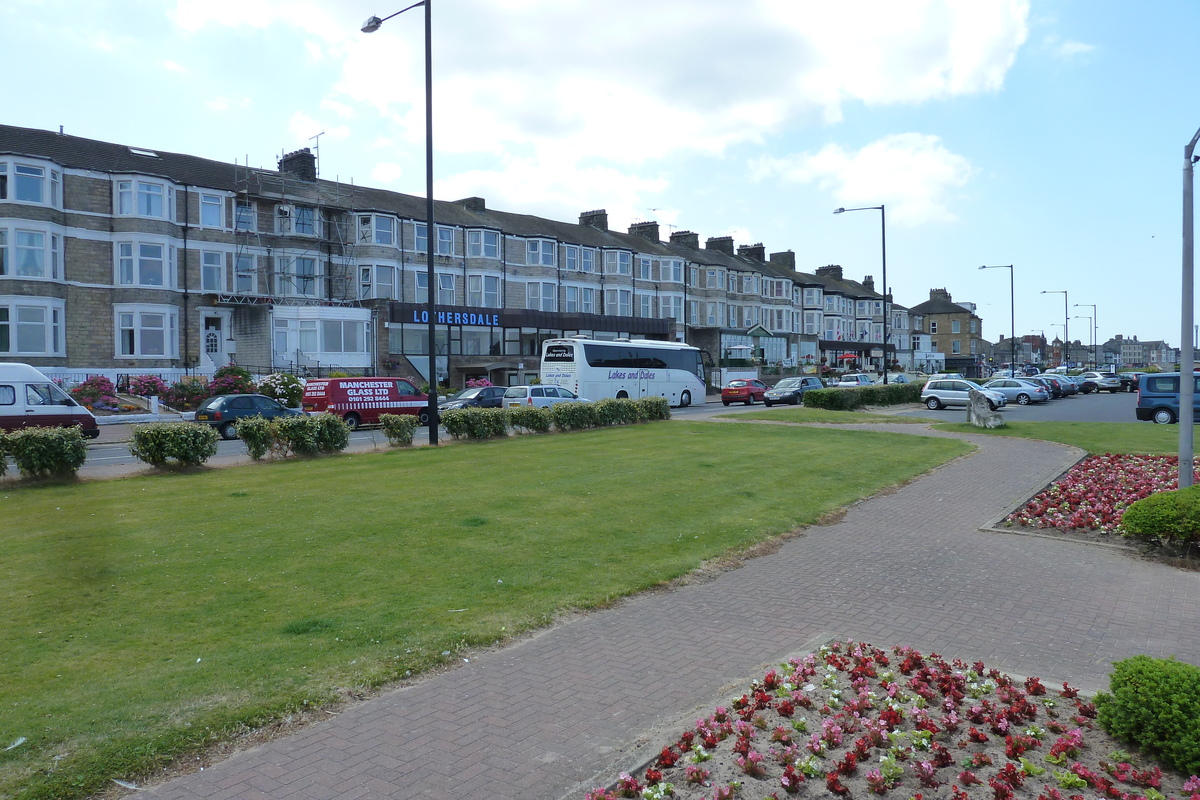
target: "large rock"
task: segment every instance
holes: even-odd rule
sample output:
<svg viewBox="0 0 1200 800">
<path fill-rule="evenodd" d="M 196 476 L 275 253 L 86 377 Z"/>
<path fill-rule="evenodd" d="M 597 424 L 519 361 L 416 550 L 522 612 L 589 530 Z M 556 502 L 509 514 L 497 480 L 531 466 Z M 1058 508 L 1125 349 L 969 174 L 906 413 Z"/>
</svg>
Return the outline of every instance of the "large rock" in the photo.
<svg viewBox="0 0 1200 800">
<path fill-rule="evenodd" d="M 988 399 L 982 392 L 972 388 L 969 392 L 969 402 L 967 408 L 967 418 L 969 423 L 977 427 L 988 428 L 997 428 L 1005 425 L 1004 421 L 999 413 L 992 410 Z"/>
</svg>

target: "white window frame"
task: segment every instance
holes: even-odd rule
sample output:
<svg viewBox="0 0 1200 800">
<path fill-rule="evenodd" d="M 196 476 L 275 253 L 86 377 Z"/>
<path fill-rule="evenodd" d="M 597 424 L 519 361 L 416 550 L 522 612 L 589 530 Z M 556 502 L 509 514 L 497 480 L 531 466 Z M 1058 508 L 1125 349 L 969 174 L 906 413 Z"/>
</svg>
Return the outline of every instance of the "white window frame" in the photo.
<svg viewBox="0 0 1200 800">
<path fill-rule="evenodd" d="M 137 239 L 130 241 L 118 241 L 114 243 L 114 286 L 127 286 L 156 289 L 175 289 L 175 267 L 176 249 L 164 240 Z M 146 281 L 147 269 L 156 261 L 162 261 L 162 282 L 158 283 Z M 160 248 L 161 257 L 157 258 L 145 248 Z"/>
<path fill-rule="evenodd" d="M 200 254 L 200 292 L 223 293 L 225 289 L 226 259 L 224 252 L 218 251 L 202 250 Z"/>
<path fill-rule="evenodd" d="M 438 297 L 437 304 L 440 306 L 449 306 L 456 305 L 456 276 L 451 273 L 438 273 Z"/>
<path fill-rule="evenodd" d="M 10 231 L 0 227 L 0 276 L 25 280 L 36 280 L 59 281 L 63 280 L 62 247 L 62 237 L 52 230 L 18 228 Z M 23 263 L 35 254 L 37 271 L 30 271 Z M 30 237 L 37 237 L 35 245 Z"/>
<path fill-rule="evenodd" d="M 929 334 L 934 335 L 938 333 L 938 324 L 936 320 L 929 320 Z"/>
<path fill-rule="evenodd" d="M 638 275 L 639 280 L 648 281 L 653 280 L 652 276 L 653 270 L 652 259 L 643 257 L 638 259 L 639 266 Z"/>
<path fill-rule="evenodd" d="M 553 312 L 557 311 L 557 286 L 552 282 L 545 282 L 531 281 L 526 283 L 526 308 L 530 310 L 537 310 Z"/>
<path fill-rule="evenodd" d="M 254 201 L 246 201 L 234 199 L 234 230 L 239 231 L 248 231 L 252 232 L 257 231 L 257 209 Z"/>
<path fill-rule="evenodd" d="M 61 299 L 32 296 L 0 296 L 0 345 L 5 345 L 0 347 L 0 356 L 45 357 L 65 357 L 65 301 Z M 42 327 L 41 339 L 46 346 L 39 350 L 21 347 L 23 328 L 27 330 L 34 327 Z M 42 320 L 37 320 L 30 318 L 30 312 L 41 312 Z"/>
<path fill-rule="evenodd" d="M 586 273 L 596 273 L 596 258 L 595 260 L 596 251 L 592 248 L 581 247 L 580 250 L 580 271 Z"/>
<path fill-rule="evenodd" d="M 526 244 L 526 264 L 540 266 L 555 266 L 556 244 L 553 240 L 545 239 L 527 239 Z"/>
<path fill-rule="evenodd" d="M 170 184 L 135 176 L 121 176 L 114 181 L 114 211 L 117 216 L 130 216 L 144 218 L 174 220 L 174 191 Z"/>
<path fill-rule="evenodd" d="M 323 277 L 321 260 L 311 255 L 282 253 L 278 256 L 283 262 L 279 271 L 277 294 L 288 297 L 298 297 L 320 299 L 323 294 L 322 289 Z M 312 264 L 312 273 L 307 270 L 308 263 Z M 299 271 L 300 266 L 306 267 L 304 272 Z"/>
<path fill-rule="evenodd" d="M 0 201 L 6 202 L 50 207 L 62 209 L 62 172 L 52 162 L 41 162 L 14 159 L 10 161 L 0 160 Z M 27 190 L 32 187 L 36 187 L 36 198 L 18 197 L 19 190 Z"/>
<path fill-rule="evenodd" d="M 604 253 L 604 270 L 605 274 L 632 276 L 632 253 L 627 251 L 613 250 L 606 250 Z"/>
<path fill-rule="evenodd" d="M 499 259 L 500 255 L 500 233 L 494 230 L 482 229 L 467 230 L 467 257 L 473 257 Z"/>
<path fill-rule="evenodd" d="M 171 305 L 145 304 L 114 304 L 114 357 L 118 359 L 178 359 L 178 307 Z M 162 330 L 163 352 L 147 352 L 146 340 L 149 333 Z M 155 317 L 161 317 L 161 327 L 151 324 Z"/>
<path fill-rule="evenodd" d="M 221 194 L 199 193 L 199 222 L 201 228 L 224 229 L 224 213 L 225 199 Z M 215 212 L 215 220 L 213 216 Z"/>
<path fill-rule="evenodd" d="M 396 276 L 399 267 L 387 264 L 377 264 L 373 265 L 360 265 L 359 270 L 359 299 L 397 299 Z"/>
<path fill-rule="evenodd" d="M 468 292 L 467 305 L 475 307 L 496 308 L 500 307 L 501 278 L 499 276 L 474 274 L 467 277 Z"/>
<path fill-rule="evenodd" d="M 951 334 L 961 334 L 961 321 L 956 319 L 951 321 Z"/>
<path fill-rule="evenodd" d="M 580 305 L 581 313 L 592 314 L 596 313 L 595 299 L 596 291 L 594 287 L 581 287 L 580 298 Z"/>
<path fill-rule="evenodd" d="M 257 256 L 252 253 L 236 253 L 234 259 L 234 290 L 240 294 L 257 294 L 258 273 Z M 248 280 L 248 284 L 243 282 Z"/>
<path fill-rule="evenodd" d="M 632 317 L 632 293 L 630 289 L 610 288 L 605 290 L 605 307 L 604 311 L 606 316 Z"/>
<path fill-rule="evenodd" d="M 653 318 L 653 296 L 648 294 L 643 294 L 638 296 L 638 316 L 645 318 Z"/>
</svg>

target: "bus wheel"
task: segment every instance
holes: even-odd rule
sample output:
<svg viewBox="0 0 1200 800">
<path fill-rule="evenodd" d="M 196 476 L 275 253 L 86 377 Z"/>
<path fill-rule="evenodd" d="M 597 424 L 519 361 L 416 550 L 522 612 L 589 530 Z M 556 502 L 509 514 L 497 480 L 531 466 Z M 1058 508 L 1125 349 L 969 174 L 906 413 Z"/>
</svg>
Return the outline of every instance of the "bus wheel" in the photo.
<svg viewBox="0 0 1200 800">
<path fill-rule="evenodd" d="M 628 399 L 628 395 L 626 391 L 622 390 L 617 393 L 616 399 Z"/>
<path fill-rule="evenodd" d="M 681 393 L 680 398 L 680 407 L 683 408 L 690 406 L 691 402 L 691 397 L 690 392 L 685 390 Z"/>
<path fill-rule="evenodd" d="M 360 424 L 360 419 L 358 415 L 352 412 L 346 414 L 343 419 L 347 426 L 351 430 L 357 430 Z"/>
</svg>

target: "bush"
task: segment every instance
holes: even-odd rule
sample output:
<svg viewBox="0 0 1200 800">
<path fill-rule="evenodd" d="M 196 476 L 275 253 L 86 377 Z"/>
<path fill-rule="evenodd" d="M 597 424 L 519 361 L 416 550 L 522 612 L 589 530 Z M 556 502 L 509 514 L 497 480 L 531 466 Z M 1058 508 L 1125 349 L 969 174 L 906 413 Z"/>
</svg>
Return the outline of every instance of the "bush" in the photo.
<svg viewBox="0 0 1200 800">
<path fill-rule="evenodd" d="M 608 398 L 595 402 L 598 425 L 603 426 L 608 426 L 634 423 L 638 421 L 638 411 L 634 400 Z"/>
<path fill-rule="evenodd" d="M 85 406 L 94 407 L 102 406 L 115 407 L 120 403 L 116 395 L 116 390 L 111 380 L 101 375 L 91 376 L 68 391 L 76 401 Z"/>
<path fill-rule="evenodd" d="M 129 378 L 129 393 L 136 396 L 147 397 L 153 396 L 164 397 L 168 391 L 167 384 L 159 377 L 155 375 L 137 375 Z"/>
<path fill-rule="evenodd" d="M 136 458 L 155 467 L 163 467 L 172 458 L 182 465 L 195 466 L 202 464 L 216 454 L 219 438 L 217 431 L 212 426 L 196 423 L 152 423 L 133 426 L 129 451 Z"/>
<path fill-rule="evenodd" d="M 238 437 L 246 444 L 248 454 L 257 461 L 269 451 L 276 457 L 286 457 L 290 455 L 311 456 L 344 450 L 349 442 L 349 428 L 342 419 L 333 414 L 324 413 L 310 416 L 290 416 L 265 421 L 261 416 L 240 418 L 237 422 Z"/>
<path fill-rule="evenodd" d="M 1154 756 L 1165 765 L 1186 774 L 1200 774 L 1200 727 L 1195 723 L 1200 717 L 1200 667 L 1174 660 L 1138 655 L 1115 663 L 1110 680 L 1111 694 L 1102 692 L 1096 698 L 1099 725 L 1109 734 Z"/>
<path fill-rule="evenodd" d="M 81 427 L 77 426 L 70 428 L 28 428 L 8 433 L 5 447 L 14 460 L 20 472 L 26 477 L 66 477 L 74 475 L 86 460 L 86 446 Z"/>
<path fill-rule="evenodd" d="M 246 447 L 248 453 L 253 460 L 259 460 L 272 448 L 275 440 L 272 428 L 269 421 L 260 416 L 244 417 L 237 421 L 236 426 L 238 437 Z"/>
<path fill-rule="evenodd" d="M 670 407 L 666 398 L 662 397 L 646 397 L 635 401 L 638 409 L 638 416 L 640 421 L 654 421 L 669 420 L 671 417 Z"/>
<path fill-rule="evenodd" d="M 176 410 L 195 410 L 203 400 L 209 396 L 208 386 L 200 380 L 186 378 L 172 384 L 167 390 L 164 398 L 167 405 Z"/>
<path fill-rule="evenodd" d="M 350 428 L 339 416 L 329 413 L 323 413 L 315 416 L 299 417 L 315 428 L 315 440 L 318 453 L 330 453 L 339 452 L 345 449 L 349 443 Z"/>
<path fill-rule="evenodd" d="M 549 431 L 552 423 L 552 417 L 548 408 L 529 406 L 522 406 L 508 410 L 508 418 L 511 425 L 515 428 L 521 428 L 530 432 L 545 433 Z"/>
<path fill-rule="evenodd" d="M 1123 535 L 1152 542 L 1193 543 L 1200 542 L 1200 486 L 1193 486 L 1182 489 L 1156 493 L 1134 502 L 1124 511 L 1120 525 Z"/>
<path fill-rule="evenodd" d="M 227 394 L 243 394 L 257 392 L 251 374 L 245 369 L 232 364 L 218 368 L 214 373 L 213 380 L 208 383 L 208 395 L 213 396 Z"/>
<path fill-rule="evenodd" d="M 920 402 L 923 384 L 918 382 L 903 384 L 879 384 L 854 388 L 831 388 L 806 391 L 803 396 L 803 403 L 805 407 L 844 411 L 853 410 L 867 406 L 884 406 Z"/>
<path fill-rule="evenodd" d="M 7 445 L 7 436 L 4 431 L 0 431 L 0 477 L 2 477 L 6 474 L 7 468 L 7 457 L 9 452 Z"/>
<path fill-rule="evenodd" d="M 293 408 L 299 408 L 302 400 L 304 385 L 297 377 L 288 373 L 274 373 L 263 379 L 258 385 L 258 392 L 279 401 L 286 406 Z"/>
<path fill-rule="evenodd" d="M 411 446 L 418 425 L 418 421 L 415 415 L 403 414 L 381 414 L 379 418 L 382 429 L 386 436 L 391 446 Z"/>
<path fill-rule="evenodd" d="M 552 418 L 555 428 L 562 431 L 580 430 L 595 427 L 599 424 L 599 416 L 595 404 L 583 402 L 565 402 L 556 404 L 550 408 Z"/>
<path fill-rule="evenodd" d="M 455 438 L 483 439 L 504 437 L 508 435 L 509 412 L 504 409 L 488 409 L 472 407 L 461 409 L 451 409 L 440 413 L 440 421 L 450 435 Z"/>
<path fill-rule="evenodd" d="M 470 379 L 466 381 L 465 388 L 476 388 L 489 387 L 493 386 L 492 382 L 485 378 L 480 378 L 478 379 Z"/>
<path fill-rule="evenodd" d="M 805 391 L 802 397 L 802 402 L 805 407 L 839 411 L 849 411 L 863 406 L 859 390 L 827 388 L 828 389 L 816 389 Z"/>
<path fill-rule="evenodd" d="M 303 456 L 315 456 L 320 452 L 316 426 L 310 423 L 310 418 L 304 417 L 284 417 L 273 420 L 269 423 L 273 438 L 273 449 L 280 455 L 285 456 L 291 454 Z"/>
</svg>

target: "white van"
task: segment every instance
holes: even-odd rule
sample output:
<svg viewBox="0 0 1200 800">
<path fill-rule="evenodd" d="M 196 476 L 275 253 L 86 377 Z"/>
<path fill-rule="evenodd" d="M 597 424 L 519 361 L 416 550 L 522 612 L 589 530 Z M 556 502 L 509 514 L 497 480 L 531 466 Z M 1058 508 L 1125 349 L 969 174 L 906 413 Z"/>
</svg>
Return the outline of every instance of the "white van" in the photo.
<svg viewBox="0 0 1200 800">
<path fill-rule="evenodd" d="M 64 427 L 81 426 L 84 436 L 91 438 L 99 437 L 99 429 L 92 413 L 77 402 L 39 370 L 29 365 L 21 363 L 1 362 L 0 367 L 0 430 L 11 431 L 29 427 Z"/>
</svg>

